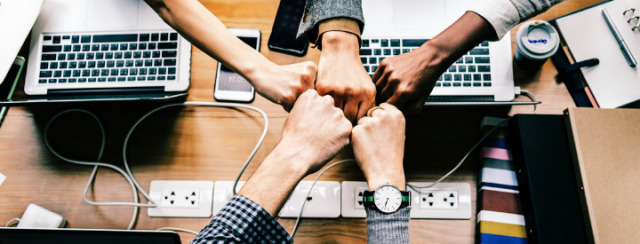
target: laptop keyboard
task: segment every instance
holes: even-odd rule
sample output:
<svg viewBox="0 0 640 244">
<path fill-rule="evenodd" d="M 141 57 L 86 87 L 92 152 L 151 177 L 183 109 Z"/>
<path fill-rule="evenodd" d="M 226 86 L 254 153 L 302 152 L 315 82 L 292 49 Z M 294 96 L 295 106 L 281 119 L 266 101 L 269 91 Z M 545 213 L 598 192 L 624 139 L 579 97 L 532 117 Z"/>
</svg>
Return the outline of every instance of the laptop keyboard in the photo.
<svg viewBox="0 0 640 244">
<path fill-rule="evenodd" d="M 169 82 L 177 82 L 179 49 L 179 35 L 174 32 L 148 32 L 144 33 L 98 34 L 81 34 L 77 33 L 69 34 L 57 33 L 44 35 L 38 83 L 50 86 L 63 86 L 71 84 L 140 82 L 164 83 Z"/>
<path fill-rule="evenodd" d="M 491 69 L 489 53 L 489 42 L 483 42 L 459 59 L 443 74 L 439 78 L 435 86 L 444 88 L 461 87 L 491 87 Z M 391 57 L 415 50 L 430 39 L 362 39 L 362 47 L 360 51 L 360 57 L 365 69 L 372 78 L 381 61 L 388 57 Z"/>
</svg>

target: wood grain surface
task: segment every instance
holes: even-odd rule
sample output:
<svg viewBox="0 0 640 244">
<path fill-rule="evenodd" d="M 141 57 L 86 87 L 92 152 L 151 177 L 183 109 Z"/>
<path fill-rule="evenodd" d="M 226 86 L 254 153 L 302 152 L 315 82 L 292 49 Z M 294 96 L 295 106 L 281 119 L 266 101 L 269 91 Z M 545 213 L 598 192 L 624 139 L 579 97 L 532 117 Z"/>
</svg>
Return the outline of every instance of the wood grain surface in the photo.
<svg viewBox="0 0 640 244">
<path fill-rule="evenodd" d="M 260 136 L 263 124 L 260 114 L 250 111 L 219 108 L 186 107 L 167 109 L 152 116 L 140 125 L 132 137 L 128 148 L 128 160 L 138 182 L 148 191 L 151 180 L 187 180 L 228 181 L 233 180 Z M 0 224 L 21 216 L 28 204 L 34 203 L 60 214 L 69 220 L 68 228 L 102 228 L 125 229 L 132 215 L 132 207 L 93 206 L 83 202 L 82 192 L 93 167 L 68 164 L 49 152 L 43 141 L 44 126 L 54 114 L 70 107 L 52 107 L 24 108 L 10 108 L 8 116 L 0 128 L 0 172 L 8 177 L 0 187 Z M 533 111 L 531 106 L 501 107 L 427 107 L 422 113 L 407 117 L 405 169 L 408 181 L 433 181 L 451 169 L 480 137 L 480 122 L 483 116 L 505 116 Z M 201 0 L 203 5 L 230 27 L 257 28 L 262 32 L 262 54 L 279 65 L 309 60 L 318 62 L 320 52 L 312 48 L 305 57 L 295 57 L 270 51 L 267 44 L 279 1 L 273 0 Z M 474 216 L 468 220 L 410 220 L 411 243 L 474 243 L 476 182 L 479 167 L 477 157 L 472 157 L 457 171 L 445 181 L 471 183 Z M 52 146 L 65 156 L 76 159 L 95 160 L 99 149 L 100 133 L 96 124 L 90 117 L 80 114 L 70 114 L 60 118 L 51 127 L 50 138 Z M 364 219 L 339 218 L 335 219 L 304 219 L 294 241 L 299 243 L 366 243 L 366 223 Z M 122 166 L 122 145 L 126 132 L 139 117 L 155 106 L 149 105 L 79 107 L 93 111 L 104 123 L 106 131 L 106 148 L 102 161 Z M 549 60 L 537 74 L 526 74 L 515 69 L 516 84 L 534 93 L 543 103 L 539 106 L 538 113 L 559 114 L 566 108 L 575 106 L 564 85 L 556 80 L 556 70 Z M 191 85 L 188 101 L 213 101 L 213 88 L 217 62 L 194 47 L 192 55 Z M 264 110 L 269 116 L 268 136 L 242 178 L 247 179 L 278 142 L 287 113 L 280 107 L 258 96 L 252 105 Z M 89 192 L 89 197 L 97 201 L 132 201 L 132 193 L 126 181 L 119 175 L 109 169 L 100 169 L 94 186 Z M 146 209 L 141 209 L 136 228 L 148 230 L 169 226 L 198 231 L 210 222 L 210 218 L 149 218 Z M 327 171 L 320 180 L 347 181 L 363 181 L 364 177 L 356 164 L 344 164 Z M 549 20 L 595 3 L 595 0 L 569 0 L 534 18 Z M 334 161 L 353 157 L 352 149 L 348 148 L 341 152 Z M 295 220 L 291 219 L 278 219 L 287 231 L 291 231 Z M 188 243 L 195 236 L 181 233 L 183 243 Z M 26 56 L 29 41 L 22 52 Z M 511 31 L 512 39 L 516 32 L 517 27 Z M 314 180 L 314 174 L 305 179 Z M 18 87 L 23 88 L 24 80 Z"/>
</svg>

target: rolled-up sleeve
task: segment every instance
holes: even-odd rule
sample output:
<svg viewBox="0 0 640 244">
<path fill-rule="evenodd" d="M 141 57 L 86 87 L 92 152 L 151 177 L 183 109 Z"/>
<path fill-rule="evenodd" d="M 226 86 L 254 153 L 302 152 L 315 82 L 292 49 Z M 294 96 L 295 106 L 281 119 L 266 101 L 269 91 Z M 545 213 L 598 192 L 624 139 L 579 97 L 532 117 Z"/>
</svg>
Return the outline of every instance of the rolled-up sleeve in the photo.
<svg viewBox="0 0 640 244">
<path fill-rule="evenodd" d="M 362 4 L 361 0 L 307 0 L 304 12 L 299 27 L 297 36 L 299 37 L 306 34 L 310 42 L 317 44 L 318 37 L 319 33 L 320 25 L 324 24 L 324 30 L 336 30 L 353 33 L 359 36 L 364 29 L 364 18 L 362 10 Z M 349 23 L 349 20 L 355 21 L 355 25 L 351 23 Z M 337 19 L 340 21 L 329 21 L 327 20 Z"/>
</svg>

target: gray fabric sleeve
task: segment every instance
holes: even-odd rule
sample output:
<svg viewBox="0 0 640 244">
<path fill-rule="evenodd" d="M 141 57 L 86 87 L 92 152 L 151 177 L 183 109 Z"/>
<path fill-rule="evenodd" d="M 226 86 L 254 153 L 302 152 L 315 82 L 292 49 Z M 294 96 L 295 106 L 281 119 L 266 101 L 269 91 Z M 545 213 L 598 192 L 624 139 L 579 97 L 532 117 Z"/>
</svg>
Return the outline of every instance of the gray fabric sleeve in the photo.
<svg viewBox="0 0 640 244">
<path fill-rule="evenodd" d="M 354 19 L 359 23 L 361 33 L 364 29 L 364 19 L 361 0 L 306 0 L 306 5 L 304 15 L 308 15 L 305 21 L 305 16 L 303 16 L 298 30 L 297 38 L 306 33 L 309 38 L 316 38 L 318 34 L 318 24 L 324 20 L 341 17 Z M 315 42 L 315 39 L 310 39 L 311 42 Z"/>
<path fill-rule="evenodd" d="M 407 206 L 399 209 L 396 213 L 386 214 L 370 207 L 366 207 L 367 219 L 367 243 L 372 244 L 409 243 L 409 223 L 411 206 Z"/>
<path fill-rule="evenodd" d="M 507 32 L 518 24 L 544 12 L 554 5 L 565 0 L 479 0 L 468 10 L 476 13 L 481 16 L 491 24 L 497 35 L 498 39 L 501 39 Z"/>
</svg>

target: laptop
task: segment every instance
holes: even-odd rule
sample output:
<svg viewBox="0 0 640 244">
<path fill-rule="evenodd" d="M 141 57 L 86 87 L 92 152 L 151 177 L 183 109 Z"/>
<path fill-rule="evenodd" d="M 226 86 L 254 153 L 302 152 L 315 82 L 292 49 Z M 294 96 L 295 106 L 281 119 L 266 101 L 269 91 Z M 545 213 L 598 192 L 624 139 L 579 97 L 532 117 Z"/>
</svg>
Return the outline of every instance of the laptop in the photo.
<svg viewBox="0 0 640 244">
<path fill-rule="evenodd" d="M 381 60 L 414 50 L 444 30 L 459 18 L 477 1 L 474 0 L 363 0 L 362 4 L 366 25 L 362 38 L 363 44 L 360 52 L 360 56 L 365 68 L 371 76 L 375 73 Z M 427 102 L 463 102 L 467 104 L 476 102 L 481 103 L 502 102 L 514 100 L 514 82 L 512 64 L 511 37 L 508 32 L 499 42 L 483 42 L 454 63 L 438 80 Z"/>
<path fill-rule="evenodd" d="M 146 94 L 142 100 L 149 100 L 150 93 L 165 98 L 167 93 L 184 95 L 190 83 L 191 44 L 169 26 L 143 0 L 47 0 L 31 32 L 30 52 L 24 90 L 27 95 L 48 95 L 47 97 L 62 96 L 66 102 L 75 99 L 85 100 L 97 97 L 101 100 L 119 100 L 118 94 L 126 94 L 124 101 L 137 100 L 132 98 L 136 94 Z"/>
<path fill-rule="evenodd" d="M 181 240 L 177 233 L 169 231 L 131 230 L 86 229 L 72 229 L 66 228 L 44 229 L 16 228 L 8 228 L 0 227 L 0 243 L 5 244 L 39 244 L 43 243 L 54 244 L 84 244 L 88 243 L 95 244 L 110 244 L 114 243 L 125 244 L 180 244 Z"/>
</svg>

